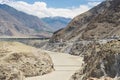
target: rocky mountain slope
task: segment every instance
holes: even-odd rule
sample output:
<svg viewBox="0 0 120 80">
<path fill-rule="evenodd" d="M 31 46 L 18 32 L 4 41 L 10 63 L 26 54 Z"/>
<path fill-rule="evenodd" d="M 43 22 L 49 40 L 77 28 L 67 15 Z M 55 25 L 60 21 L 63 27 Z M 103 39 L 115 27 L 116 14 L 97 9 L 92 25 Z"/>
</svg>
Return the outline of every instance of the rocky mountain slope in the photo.
<svg viewBox="0 0 120 80">
<path fill-rule="evenodd" d="M 95 38 L 100 39 L 115 37 L 117 36 L 118 38 L 120 35 L 120 0 L 107 0 L 103 2 L 97 6 L 86 12 L 76 17 L 70 22 L 66 28 L 58 31 L 54 33 L 54 34 L 50 41 L 52 42 L 56 41 L 60 41 L 62 39 L 64 41 L 73 41 L 86 40 L 90 40 Z"/>
<path fill-rule="evenodd" d="M 65 29 L 63 29 L 56 31 L 49 42 L 46 46 L 46 49 L 50 50 L 63 52 L 67 52 L 73 55 L 83 56 L 84 57 L 84 61 L 83 68 L 77 71 L 76 72 L 71 78 L 70 80 L 119 80 L 120 75 L 120 71 L 119 66 L 120 60 L 119 55 L 120 57 L 120 43 L 119 39 L 120 33 L 120 0 L 106 0 L 97 6 L 86 12 L 74 18 L 68 25 Z"/>
<path fill-rule="evenodd" d="M 58 17 L 46 17 L 41 19 L 54 29 L 54 31 L 56 31 L 60 29 L 65 28 L 67 25 L 71 20 L 70 18 Z"/>
<path fill-rule="evenodd" d="M 71 80 L 100 80 L 98 79 L 103 80 L 119 80 L 120 74 L 120 68 L 119 70 L 120 63 L 119 65 L 120 61 L 120 56 L 119 58 L 120 54 L 119 55 L 120 51 L 120 41 L 118 40 L 115 40 L 111 41 L 105 44 L 100 44 L 96 43 L 87 45 L 90 47 L 86 50 L 86 53 L 84 55 L 84 59 L 85 65 L 84 63 L 83 68 L 84 69 L 80 70 L 73 75 Z"/>
<path fill-rule="evenodd" d="M 0 4 L 0 36 L 19 36 L 17 37 L 24 36 L 22 37 L 27 36 L 35 36 L 39 37 L 44 36 L 50 36 L 51 33 L 49 33 L 53 31 L 51 27 L 47 26 L 47 24 L 42 21 L 42 20 L 37 17 L 30 15 L 27 14 L 22 12 L 18 11 L 15 9 L 9 6 L 4 4 Z"/>
<path fill-rule="evenodd" d="M 1 43 L 0 41 L 0 80 L 24 80 L 25 77 L 39 76 L 42 75 L 52 72 L 54 70 L 53 63 L 49 55 L 45 52 L 41 50 L 28 46 L 25 45 L 21 43 L 15 42 L 6 42 L 2 41 Z"/>
</svg>

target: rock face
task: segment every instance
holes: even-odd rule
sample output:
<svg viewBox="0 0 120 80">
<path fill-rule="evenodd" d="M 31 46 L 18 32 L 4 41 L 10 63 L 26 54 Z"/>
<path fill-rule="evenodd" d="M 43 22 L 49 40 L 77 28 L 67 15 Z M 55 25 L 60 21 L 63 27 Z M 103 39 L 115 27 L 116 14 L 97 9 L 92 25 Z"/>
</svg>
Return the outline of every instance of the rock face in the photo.
<svg viewBox="0 0 120 80">
<path fill-rule="evenodd" d="M 56 32 L 55 32 L 50 41 L 53 42 L 60 41 L 62 39 L 64 41 L 73 41 L 86 40 L 90 40 L 95 38 L 100 39 L 115 37 L 119 37 L 120 35 L 120 0 L 107 0 L 103 2 L 97 6 L 86 12 L 74 18 L 68 25 L 65 29 L 60 30 Z"/>
<path fill-rule="evenodd" d="M 120 63 L 119 65 L 120 61 L 120 41 L 118 40 L 114 40 L 110 41 L 106 42 L 108 43 L 101 44 L 96 42 L 88 43 L 87 45 L 79 44 L 75 44 L 75 45 L 72 49 L 71 53 L 74 54 L 81 54 L 83 55 L 85 64 L 84 63 L 83 68 L 78 71 L 72 76 L 71 80 L 119 80 L 120 78 L 120 67 L 119 69 Z M 101 39 L 106 40 L 106 38 L 119 38 L 120 34 L 120 21 L 119 23 L 120 17 L 119 18 L 120 12 L 120 1 L 116 0 L 106 0 L 106 1 L 102 3 L 96 7 L 87 12 L 94 11 L 92 12 L 97 14 L 95 15 L 96 14 L 92 14 L 91 20 L 88 20 L 88 22 L 83 24 L 81 23 L 82 25 L 76 28 L 71 30 L 73 34 L 73 36 L 71 37 L 66 36 L 63 40 L 67 40 L 70 39 L 74 41 L 85 40 Z M 80 24 L 79 21 L 83 18 L 80 18 L 78 22 L 78 19 L 75 24 Z M 77 31 L 76 31 L 74 35 L 74 30 L 77 30 L 77 29 L 81 30 L 76 34 Z M 70 26 L 69 26 L 66 28 L 70 28 Z M 100 10 L 100 12 L 99 13 L 98 11 Z M 97 11 L 98 12 L 98 13 L 95 12 Z M 74 19 L 73 22 L 75 22 Z M 86 22 L 86 19 L 85 20 Z M 83 21 L 84 23 L 84 20 Z M 78 37 L 77 35 L 78 34 Z M 78 52 L 80 53 L 77 53 Z"/>
<path fill-rule="evenodd" d="M 54 69 L 52 61 L 49 55 L 43 51 L 37 49 L 32 47 L 27 46 L 23 44 L 16 42 L 0 42 L 0 71 L 1 71 L 0 75 L 0 79 L 3 80 L 23 80 L 25 76 L 26 77 L 30 77 L 35 76 L 42 75 L 52 72 Z"/>
<path fill-rule="evenodd" d="M 120 41 L 114 40 L 116 41 L 111 41 L 105 44 L 91 44 L 91 46 L 86 52 L 84 55 L 84 60 L 85 64 L 83 65 L 83 69 L 81 69 L 81 70 L 77 72 L 73 75 L 71 80 L 88 80 L 86 79 L 91 80 L 98 80 L 103 77 L 110 77 L 111 79 L 115 78 L 116 80 L 120 80 L 118 79 L 120 76 L 120 67 L 119 69 L 120 63 L 119 65 L 120 61 Z M 95 79 L 90 79 L 92 77 Z"/>
</svg>

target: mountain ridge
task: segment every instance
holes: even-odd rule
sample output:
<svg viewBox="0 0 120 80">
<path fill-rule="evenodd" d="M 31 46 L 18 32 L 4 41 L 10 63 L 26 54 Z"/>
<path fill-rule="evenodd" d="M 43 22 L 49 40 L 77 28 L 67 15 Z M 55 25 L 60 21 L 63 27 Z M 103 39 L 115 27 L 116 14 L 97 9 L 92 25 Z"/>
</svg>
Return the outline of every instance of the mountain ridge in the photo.
<svg viewBox="0 0 120 80">
<path fill-rule="evenodd" d="M 102 3 L 86 12 L 77 16 L 69 23 L 67 27 L 59 31 L 53 35 L 50 41 L 53 42 L 60 41 L 62 39 L 64 41 L 74 41 L 85 40 L 89 40 L 93 39 L 92 40 L 96 38 L 97 39 L 111 38 L 113 36 L 118 36 L 120 35 L 119 30 L 120 32 L 120 23 L 119 16 L 120 18 L 119 14 L 120 16 L 119 10 L 120 12 L 119 7 L 120 1 L 114 0 L 108 1 L 109 0 L 102 2 Z M 115 34 L 112 34 L 113 33 Z"/>
<path fill-rule="evenodd" d="M 65 28 L 67 25 L 71 20 L 71 18 L 68 18 L 56 16 L 57 17 L 50 17 L 40 18 L 50 26 L 55 29 L 53 30 L 56 31 L 62 28 Z"/>
<path fill-rule="evenodd" d="M 48 33 L 53 31 L 51 27 L 47 26 L 47 24 L 45 23 L 37 17 L 35 16 L 29 15 L 23 12 L 19 11 L 18 11 L 15 9 L 5 4 L 0 4 L 1 16 L 0 15 L 1 21 L 0 19 L 1 23 L 1 28 L 2 28 L 0 32 L 1 32 L 1 37 L 2 35 L 9 36 L 24 36 L 22 37 L 27 36 L 31 36 L 38 35 L 49 36 L 52 34 Z M 11 35 L 7 34 L 4 33 L 7 33 L 7 29 L 10 34 L 11 32 Z M 3 29 L 6 29 L 4 32 Z M 11 28 L 11 29 L 9 28 L 10 26 Z M 4 25 L 5 24 L 7 25 Z"/>
</svg>

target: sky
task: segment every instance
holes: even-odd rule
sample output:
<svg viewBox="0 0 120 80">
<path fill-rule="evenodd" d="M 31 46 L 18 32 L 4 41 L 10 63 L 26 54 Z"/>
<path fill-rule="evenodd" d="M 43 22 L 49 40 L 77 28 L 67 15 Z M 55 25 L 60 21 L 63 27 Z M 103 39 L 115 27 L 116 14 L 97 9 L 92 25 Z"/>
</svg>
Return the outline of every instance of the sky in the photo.
<svg viewBox="0 0 120 80">
<path fill-rule="evenodd" d="M 74 7 L 78 7 L 82 4 L 87 4 L 89 2 L 95 2 L 93 3 L 97 2 L 95 3 L 103 1 L 101 0 L 21 0 L 24 1 L 28 3 L 33 4 L 35 2 L 43 2 L 47 3 L 48 8 L 49 7 L 60 8 L 67 8 Z M 20 0 L 16 0 L 18 1 Z"/>
<path fill-rule="evenodd" d="M 101 3 L 104 0 L 0 0 L 1 5 L 2 4 L 6 4 L 20 11 L 22 11 L 31 15 L 32 15 L 36 16 L 40 18 L 47 17 L 53 17 L 57 16 L 69 18 L 73 18 L 78 15 L 82 13 L 87 11 L 93 7 Z"/>
</svg>

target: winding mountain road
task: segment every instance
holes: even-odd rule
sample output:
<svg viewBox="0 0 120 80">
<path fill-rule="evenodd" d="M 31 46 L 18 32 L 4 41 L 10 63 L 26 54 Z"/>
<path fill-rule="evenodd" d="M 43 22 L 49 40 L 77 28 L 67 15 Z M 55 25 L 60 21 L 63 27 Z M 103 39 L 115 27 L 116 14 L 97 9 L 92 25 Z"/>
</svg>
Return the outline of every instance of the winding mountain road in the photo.
<svg viewBox="0 0 120 80">
<path fill-rule="evenodd" d="M 69 80 L 72 75 L 77 71 L 75 70 L 79 70 L 82 64 L 82 62 L 83 62 L 81 57 L 77 56 L 74 56 L 69 54 L 54 52 L 46 51 L 51 57 L 53 61 L 55 69 L 56 70 L 48 74 L 41 76 L 31 77 L 24 79 L 27 80 Z"/>
</svg>

